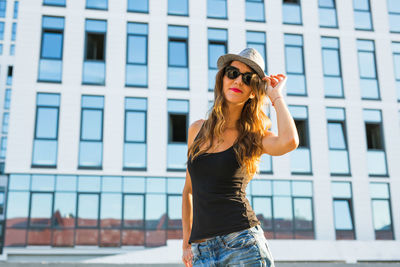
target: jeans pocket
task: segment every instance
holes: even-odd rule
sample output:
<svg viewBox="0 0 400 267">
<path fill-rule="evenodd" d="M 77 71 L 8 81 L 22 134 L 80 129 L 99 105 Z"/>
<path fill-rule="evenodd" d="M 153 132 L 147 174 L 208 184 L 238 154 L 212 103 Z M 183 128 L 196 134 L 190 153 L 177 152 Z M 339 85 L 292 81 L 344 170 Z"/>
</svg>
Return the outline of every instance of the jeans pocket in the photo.
<svg viewBox="0 0 400 267">
<path fill-rule="evenodd" d="M 222 239 L 224 243 L 224 247 L 231 250 L 235 250 L 240 249 L 256 244 L 256 241 L 254 237 L 249 231 L 246 230 L 235 233 L 229 234 L 223 237 Z"/>
</svg>

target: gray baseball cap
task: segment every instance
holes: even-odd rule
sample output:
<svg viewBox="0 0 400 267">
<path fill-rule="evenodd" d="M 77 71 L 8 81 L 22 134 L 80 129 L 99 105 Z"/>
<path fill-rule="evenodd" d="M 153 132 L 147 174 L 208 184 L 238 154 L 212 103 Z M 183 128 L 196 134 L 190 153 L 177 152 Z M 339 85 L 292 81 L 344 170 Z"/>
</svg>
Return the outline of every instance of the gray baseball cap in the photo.
<svg viewBox="0 0 400 267">
<path fill-rule="evenodd" d="M 264 73 L 265 65 L 264 60 L 260 53 L 255 49 L 253 48 L 246 48 L 243 50 L 238 54 L 226 54 L 219 57 L 217 63 L 217 67 L 220 69 L 228 62 L 236 60 L 246 64 L 250 67 L 262 78 L 263 78 L 267 75 Z"/>
</svg>

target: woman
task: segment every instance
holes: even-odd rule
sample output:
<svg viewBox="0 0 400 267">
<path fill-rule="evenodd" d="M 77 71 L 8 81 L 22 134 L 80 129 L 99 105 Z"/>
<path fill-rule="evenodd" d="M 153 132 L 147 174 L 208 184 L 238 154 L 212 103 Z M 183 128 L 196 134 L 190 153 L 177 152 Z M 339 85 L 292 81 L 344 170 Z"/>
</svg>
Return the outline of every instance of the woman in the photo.
<svg viewBox="0 0 400 267">
<path fill-rule="evenodd" d="M 298 136 L 294 122 L 283 99 L 282 90 L 287 78 L 282 74 L 266 76 L 264 72 L 264 62 L 261 55 L 255 49 L 247 48 L 237 54 L 227 54 L 220 57 L 217 63 L 219 70 L 217 74 L 214 92 L 214 105 L 206 120 L 199 120 L 190 125 L 188 133 L 188 158 L 185 184 L 182 196 L 183 252 L 182 260 L 186 266 L 231 266 L 274 266 L 274 262 L 262 229 L 245 195 L 246 186 L 258 169 L 259 157 L 264 153 L 274 156 L 282 155 L 296 149 L 298 145 Z M 268 130 L 272 123 L 262 110 L 268 96 L 276 110 L 278 123 L 278 136 Z"/>
</svg>

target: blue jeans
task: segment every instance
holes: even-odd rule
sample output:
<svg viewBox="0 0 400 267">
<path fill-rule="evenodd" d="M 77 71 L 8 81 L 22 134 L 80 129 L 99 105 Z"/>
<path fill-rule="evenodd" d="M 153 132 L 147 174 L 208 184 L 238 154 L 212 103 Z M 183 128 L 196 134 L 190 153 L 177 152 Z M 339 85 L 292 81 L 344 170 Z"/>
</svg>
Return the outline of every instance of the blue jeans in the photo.
<svg viewBox="0 0 400 267">
<path fill-rule="evenodd" d="M 251 228 L 225 235 L 217 236 L 200 243 L 191 243 L 191 249 L 193 253 L 193 259 L 192 261 L 193 267 L 202 266 L 212 266 L 216 267 L 235 266 L 258 266 L 275 267 L 273 258 L 263 231 L 261 227 L 258 225 Z"/>
</svg>

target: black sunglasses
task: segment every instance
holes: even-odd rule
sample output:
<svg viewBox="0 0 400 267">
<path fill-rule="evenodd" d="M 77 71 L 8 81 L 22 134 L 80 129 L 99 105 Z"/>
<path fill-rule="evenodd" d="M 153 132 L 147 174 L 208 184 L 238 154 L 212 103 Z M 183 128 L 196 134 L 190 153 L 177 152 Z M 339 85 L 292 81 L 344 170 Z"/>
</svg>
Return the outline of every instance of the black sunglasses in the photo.
<svg viewBox="0 0 400 267">
<path fill-rule="evenodd" d="M 250 86 L 251 80 L 253 75 L 257 73 L 253 72 L 251 72 L 241 73 L 238 68 L 237 68 L 233 66 L 228 66 L 226 67 L 225 68 L 225 75 L 230 79 L 235 79 L 240 75 L 242 75 L 242 80 L 246 85 Z"/>
</svg>

